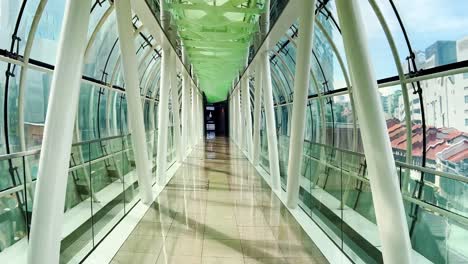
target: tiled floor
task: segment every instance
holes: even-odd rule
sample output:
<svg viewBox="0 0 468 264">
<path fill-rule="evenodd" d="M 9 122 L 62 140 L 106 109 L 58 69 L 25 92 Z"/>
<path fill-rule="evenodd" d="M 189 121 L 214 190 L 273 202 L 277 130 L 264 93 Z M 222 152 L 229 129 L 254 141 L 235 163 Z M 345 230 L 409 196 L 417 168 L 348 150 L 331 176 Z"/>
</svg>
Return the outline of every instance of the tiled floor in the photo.
<svg viewBox="0 0 468 264">
<path fill-rule="evenodd" d="M 166 264 L 170 263 L 185 264 L 242 264 L 267 263 L 271 264 L 288 263 L 328 263 L 324 257 L 283 205 L 238 149 L 227 139 L 209 140 L 196 148 L 152 206 L 113 259 L 112 263 Z"/>
</svg>

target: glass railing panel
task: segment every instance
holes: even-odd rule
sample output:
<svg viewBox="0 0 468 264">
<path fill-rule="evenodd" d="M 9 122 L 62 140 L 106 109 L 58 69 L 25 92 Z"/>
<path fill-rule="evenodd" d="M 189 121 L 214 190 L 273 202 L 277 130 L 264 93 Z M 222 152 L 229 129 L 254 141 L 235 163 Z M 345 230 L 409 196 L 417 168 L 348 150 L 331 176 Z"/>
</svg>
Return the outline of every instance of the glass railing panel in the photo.
<svg viewBox="0 0 468 264">
<path fill-rule="evenodd" d="M 102 155 L 95 162 L 91 162 L 91 183 L 93 195 L 93 232 L 95 244 L 101 241 L 104 237 L 118 222 L 124 215 L 124 200 L 122 176 L 119 171 L 115 156 L 122 152 L 122 145 L 118 150 L 121 140 L 119 139 L 111 139 L 93 143 L 95 149 L 101 149 Z M 113 146 L 114 142 L 117 146 Z"/>
<path fill-rule="evenodd" d="M 304 210 L 344 252 L 349 257 L 356 263 L 382 263 L 381 244 L 379 238 L 374 207 L 365 157 L 363 154 L 335 148 L 317 143 L 306 142 L 304 149 L 304 156 L 300 194 L 300 205 Z M 435 263 L 463 263 L 468 261 L 468 251 L 465 246 L 468 240 L 467 193 L 468 180 L 462 176 L 397 162 L 397 176 L 401 187 L 413 249 L 413 257 L 420 261 L 431 261 Z M 424 172 L 423 181 L 420 175 Z"/>
<path fill-rule="evenodd" d="M 266 124 L 265 113 L 263 109 L 262 109 L 261 113 L 260 132 L 260 148 L 259 165 L 268 172 L 270 172 L 269 159 L 268 145 Z"/>
<path fill-rule="evenodd" d="M 62 230 L 62 236 L 60 256 L 60 263 L 79 263 L 96 245 L 139 200 L 138 187 L 130 135 L 114 137 L 86 142 L 74 143 L 71 150 L 70 163 L 66 189 L 64 209 L 64 224 Z M 27 247 L 27 239 L 31 221 L 34 192 L 39 164 L 40 150 L 34 150 L 0 157 L 0 161 L 3 167 L 1 178 L 3 186 L 0 190 L 0 261 L 6 256 L 9 261 L 16 257 L 23 258 Z"/>
<path fill-rule="evenodd" d="M 169 126 L 168 129 L 168 133 L 167 150 L 167 157 L 166 159 L 168 163 L 169 164 L 172 159 L 173 140 L 173 131 L 174 127 L 173 126 Z"/>
<path fill-rule="evenodd" d="M 23 157 L 15 157 L 17 158 L 12 158 L 0 161 L 0 191 L 6 190 L 12 188 L 22 185 L 23 181 L 24 168 L 23 167 Z"/>
<path fill-rule="evenodd" d="M 23 261 L 19 253 L 27 249 L 27 238 L 29 233 L 32 213 L 33 189 L 31 182 L 31 174 L 29 170 L 25 154 L 10 154 L 0 158 L 2 166 L 2 174 L 0 174 L 0 263 L 5 259 L 9 261 L 18 262 Z M 27 152 L 28 156 L 38 153 L 35 150 Z"/>
<path fill-rule="evenodd" d="M 86 164 L 78 165 L 80 169 L 73 169 L 69 172 L 68 177 L 66 194 L 65 207 L 64 224 L 62 230 L 62 238 L 60 250 L 60 263 L 77 263 L 92 250 L 94 246 L 93 235 L 93 225 L 92 221 L 93 209 L 93 203 L 90 198 L 91 192 L 90 186 L 91 176 L 91 168 L 87 162 Z M 86 147 L 89 152 L 89 146 L 86 146 Z"/>
<path fill-rule="evenodd" d="M 319 225 L 335 244 L 342 246 L 342 213 L 340 209 L 342 178 L 340 169 L 334 166 L 327 166 L 326 162 L 327 158 L 339 164 L 341 163 L 341 153 L 337 151 L 332 151 L 323 146 L 317 146 L 313 148 L 309 148 L 309 144 L 305 144 L 303 163 L 299 194 L 300 196 L 300 205 L 309 216 Z"/>
<path fill-rule="evenodd" d="M 381 245 L 378 235 L 378 231 L 376 223 L 375 213 L 369 181 L 367 174 L 367 168 L 364 157 L 360 154 L 342 150 L 342 175 L 343 179 L 342 192 L 342 200 L 341 200 L 343 216 L 343 246 L 342 250 L 357 263 L 382 263 L 381 251 L 377 248 Z"/>
<path fill-rule="evenodd" d="M 465 248 L 468 241 L 468 183 L 465 177 L 452 174 L 443 177 L 442 172 L 428 171 L 423 172 L 405 165 L 396 167 L 402 180 L 402 190 L 407 219 L 409 227 L 413 249 L 427 259 L 435 263 L 463 263 L 468 262 L 468 249 Z"/>
<path fill-rule="evenodd" d="M 287 181 L 287 175 L 289 156 L 289 137 L 280 135 L 278 135 L 278 151 L 279 157 L 280 177 L 282 186 L 286 187 Z"/>
<path fill-rule="evenodd" d="M 124 199 L 125 214 L 138 202 L 139 196 L 139 187 L 137 179 L 136 170 L 135 164 L 129 161 L 130 157 L 133 157 L 133 149 L 128 147 L 131 146 L 131 140 L 130 136 L 127 136 L 123 139 L 128 148 L 120 154 L 122 161 L 119 165 L 124 173 L 123 179 Z M 135 173 L 129 173 L 133 171 Z"/>
<path fill-rule="evenodd" d="M 28 216 L 31 217 L 26 205 L 27 199 L 24 195 L 24 190 L 14 191 L 8 193 L 2 193 L 0 196 L 0 254 L 10 248 L 24 247 L 27 243 L 26 241 L 28 232 Z"/>
</svg>

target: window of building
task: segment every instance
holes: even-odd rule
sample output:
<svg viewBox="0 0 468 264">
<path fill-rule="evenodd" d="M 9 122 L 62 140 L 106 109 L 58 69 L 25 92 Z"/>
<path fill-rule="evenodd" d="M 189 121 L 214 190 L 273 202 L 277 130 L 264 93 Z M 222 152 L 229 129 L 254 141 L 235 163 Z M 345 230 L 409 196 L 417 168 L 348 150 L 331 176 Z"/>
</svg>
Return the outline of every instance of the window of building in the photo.
<svg viewBox="0 0 468 264">
<path fill-rule="evenodd" d="M 464 99 L 465 97 L 465 102 L 467 105 L 468 101 L 468 95 L 465 95 Z"/>
<path fill-rule="evenodd" d="M 465 126 L 468 126 L 468 118 L 465 118 Z"/>
<path fill-rule="evenodd" d="M 464 79 L 468 79 L 468 72 L 464 72 L 466 73 L 463 73 L 463 77 Z"/>
</svg>

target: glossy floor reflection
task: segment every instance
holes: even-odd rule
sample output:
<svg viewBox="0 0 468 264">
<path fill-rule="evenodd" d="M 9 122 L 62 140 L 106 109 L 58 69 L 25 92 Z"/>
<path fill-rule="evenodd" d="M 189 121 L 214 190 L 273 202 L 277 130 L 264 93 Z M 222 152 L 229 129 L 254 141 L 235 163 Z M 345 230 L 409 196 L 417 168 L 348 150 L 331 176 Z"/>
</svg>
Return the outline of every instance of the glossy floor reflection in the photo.
<svg viewBox="0 0 468 264">
<path fill-rule="evenodd" d="M 227 139 L 222 138 L 205 142 L 196 148 L 152 206 L 113 259 L 112 263 L 137 263 L 166 264 L 170 263 L 237 264 L 269 263 L 273 264 L 286 263 L 328 263 L 321 253 L 240 151 Z"/>
</svg>

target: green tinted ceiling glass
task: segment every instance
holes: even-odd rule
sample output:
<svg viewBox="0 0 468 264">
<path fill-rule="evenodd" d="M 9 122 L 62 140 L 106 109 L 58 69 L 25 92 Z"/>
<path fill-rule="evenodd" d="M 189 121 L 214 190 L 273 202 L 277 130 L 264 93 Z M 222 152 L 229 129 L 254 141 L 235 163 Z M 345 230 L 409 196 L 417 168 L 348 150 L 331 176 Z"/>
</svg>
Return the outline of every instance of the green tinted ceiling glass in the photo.
<svg viewBox="0 0 468 264">
<path fill-rule="evenodd" d="M 264 0 L 175 0 L 167 4 L 176 24 L 179 36 L 200 82 L 200 87 L 205 93 L 209 102 L 216 102 L 225 100 L 232 83 L 239 71 L 244 67 L 248 51 L 253 35 L 258 29 L 258 17 L 264 10 Z"/>
</svg>

